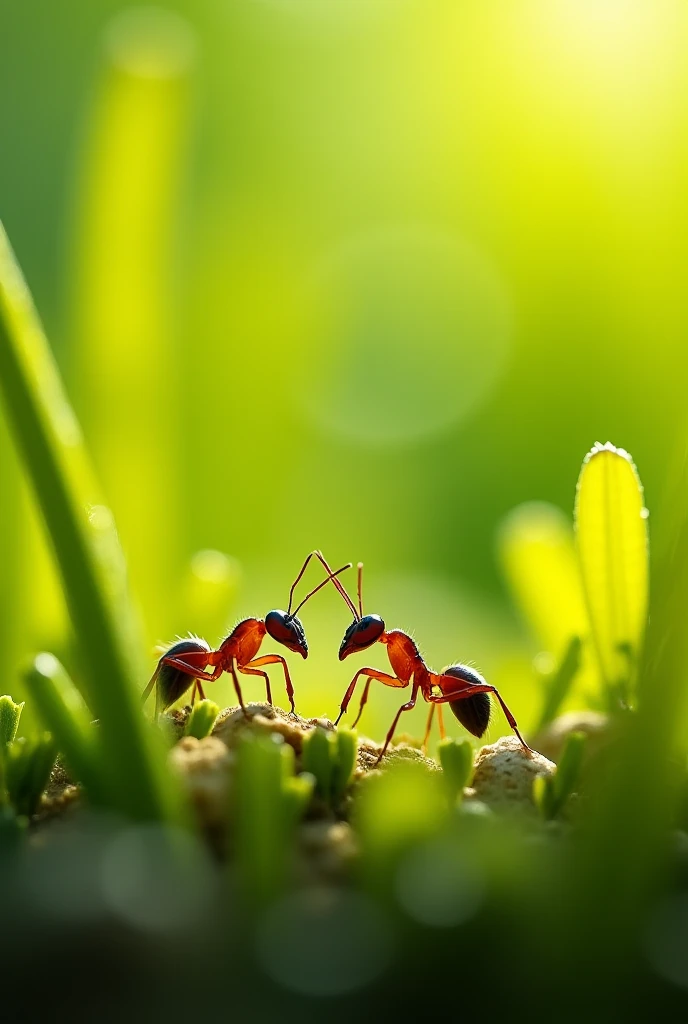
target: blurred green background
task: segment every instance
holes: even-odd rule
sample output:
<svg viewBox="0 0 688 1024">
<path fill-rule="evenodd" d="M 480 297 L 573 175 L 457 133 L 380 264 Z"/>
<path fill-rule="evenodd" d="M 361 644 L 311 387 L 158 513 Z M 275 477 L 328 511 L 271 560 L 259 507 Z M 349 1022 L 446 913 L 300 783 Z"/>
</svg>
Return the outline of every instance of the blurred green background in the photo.
<svg viewBox="0 0 688 1024">
<path fill-rule="evenodd" d="M 660 501 L 685 424 L 688 111 L 688 10 L 682 0 L 287 0 L 207 0 L 139 8 L 99 1 L 4 5 L 0 29 L 0 212 L 44 319 L 122 537 L 154 667 L 156 644 L 193 629 L 214 644 L 238 618 L 285 606 L 289 586 L 308 551 L 319 545 L 332 562 L 365 561 L 367 609 L 412 632 L 435 669 L 457 659 L 474 663 L 501 689 L 522 725 L 531 725 L 542 697 L 532 663 L 545 642 L 521 622 L 501 574 L 496 542 L 504 516 L 525 500 L 549 501 L 570 518 L 580 460 L 595 440 L 611 440 L 634 453 L 651 511 Z M 6 688 L 17 695 L 16 667 L 39 647 L 70 660 L 71 640 L 44 540 L 4 424 L 0 422 L 0 632 Z M 299 710 L 332 716 L 358 663 L 386 666 L 382 647 L 340 666 L 335 656 L 349 613 L 329 588 L 302 613 L 312 651 L 308 662 L 292 659 Z M 368 705 L 362 728 L 378 736 L 399 704 L 399 694 L 379 687 Z M 229 684 L 222 681 L 213 699 L 231 702 Z M 508 728 L 501 717 L 492 726 L 493 739 Z M 405 726 L 420 732 L 424 710 Z"/>
</svg>

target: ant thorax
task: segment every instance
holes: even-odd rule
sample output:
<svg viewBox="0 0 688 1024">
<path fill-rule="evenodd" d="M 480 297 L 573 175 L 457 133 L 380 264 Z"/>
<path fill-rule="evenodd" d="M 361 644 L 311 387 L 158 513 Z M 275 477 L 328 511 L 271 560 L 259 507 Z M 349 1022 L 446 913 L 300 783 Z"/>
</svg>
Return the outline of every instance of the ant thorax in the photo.
<svg viewBox="0 0 688 1024">
<path fill-rule="evenodd" d="M 225 640 L 221 643 L 220 649 L 224 657 L 228 659 L 235 658 L 239 665 L 246 664 L 254 658 L 260 647 L 266 632 L 264 621 L 254 618 L 248 618 L 239 622 Z"/>
<path fill-rule="evenodd" d="M 411 637 L 402 630 L 395 629 L 387 632 L 385 638 L 387 644 L 389 661 L 397 677 L 405 681 L 410 680 L 411 676 L 423 666 L 423 660 L 415 643 Z"/>
</svg>

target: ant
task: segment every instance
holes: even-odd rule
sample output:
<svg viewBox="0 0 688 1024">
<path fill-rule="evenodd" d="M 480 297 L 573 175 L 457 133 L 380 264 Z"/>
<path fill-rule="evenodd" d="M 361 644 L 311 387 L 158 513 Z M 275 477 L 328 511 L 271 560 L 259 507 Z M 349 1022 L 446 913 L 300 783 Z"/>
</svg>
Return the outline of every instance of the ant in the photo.
<svg viewBox="0 0 688 1024">
<path fill-rule="evenodd" d="M 163 654 L 142 696 L 144 703 L 157 681 L 156 715 L 166 710 L 186 692 L 193 681 L 192 705 L 197 691 L 204 700 L 203 682 L 214 682 L 224 671 L 230 673 L 241 708 L 246 711 L 237 673 L 264 677 L 267 702 L 273 704 L 268 674 L 260 667 L 281 662 L 284 671 L 287 695 L 290 702 L 291 713 L 295 713 L 294 692 L 286 660 L 281 655 L 273 654 L 256 657 L 266 633 L 278 642 L 305 659 L 309 652 L 303 625 L 296 614 L 313 595 L 342 572 L 351 567 L 351 562 L 332 573 L 320 551 L 313 551 L 307 557 L 290 590 L 288 610 L 272 610 L 263 619 L 248 618 L 239 622 L 215 651 L 202 638 L 193 636 L 178 641 Z M 295 610 L 291 611 L 294 591 L 314 555 L 320 560 L 328 573 L 327 577 L 304 598 Z"/>
<path fill-rule="evenodd" d="M 457 720 L 474 736 L 482 737 L 488 728 L 492 708 L 490 694 L 497 698 L 511 727 L 528 754 L 532 752 L 520 733 L 515 719 L 496 688 L 488 683 L 474 668 L 461 664 L 453 664 L 438 674 L 429 669 L 412 638 L 400 628 L 386 631 L 384 621 L 377 615 L 363 615 L 362 596 L 362 577 L 363 563 L 358 563 L 358 610 L 339 580 L 332 581 L 354 615 L 354 620 L 346 631 L 339 650 L 339 661 L 378 642 L 386 644 L 388 656 L 394 675 L 369 667 L 358 669 L 347 689 L 335 725 L 346 712 L 360 677 L 367 677 L 354 727 L 358 723 L 367 700 L 371 682 L 374 678 L 387 686 L 402 688 L 412 685 L 410 699 L 399 709 L 387 734 L 384 745 L 376 763 L 381 761 L 391 741 L 401 714 L 414 708 L 419 691 L 431 705 L 422 746 L 426 746 L 432 726 L 435 705 L 439 705 L 438 713 L 441 739 L 445 736 L 442 714 L 442 704 L 448 703 Z"/>
</svg>

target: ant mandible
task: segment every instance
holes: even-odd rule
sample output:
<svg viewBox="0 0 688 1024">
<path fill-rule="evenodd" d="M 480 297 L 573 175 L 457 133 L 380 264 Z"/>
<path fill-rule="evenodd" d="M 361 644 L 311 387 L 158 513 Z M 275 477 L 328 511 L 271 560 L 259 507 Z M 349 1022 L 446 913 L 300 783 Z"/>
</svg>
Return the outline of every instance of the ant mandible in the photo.
<svg viewBox="0 0 688 1024">
<path fill-rule="evenodd" d="M 167 709 L 183 695 L 193 683 L 192 704 L 198 689 L 199 697 L 204 698 L 202 682 L 214 682 L 225 671 L 231 675 L 240 706 L 245 712 L 245 706 L 237 672 L 247 675 L 262 676 L 265 680 L 267 703 L 272 704 L 270 679 L 262 667 L 270 664 L 281 663 L 284 671 L 287 695 L 290 702 L 291 713 L 295 713 L 294 692 L 286 660 L 281 655 L 273 654 L 256 657 L 266 633 L 289 650 L 307 657 L 308 647 L 304 629 L 296 614 L 311 597 L 342 572 L 351 567 L 351 562 L 332 573 L 320 551 L 313 551 L 307 557 L 290 590 L 288 610 L 272 610 L 262 619 L 248 618 L 239 622 L 216 650 L 212 650 L 203 638 L 195 637 L 179 640 L 164 653 L 142 695 L 144 703 L 157 681 L 156 715 Z M 327 577 L 304 598 L 295 610 L 291 611 L 294 592 L 314 555 L 320 560 L 328 573 Z"/>
<path fill-rule="evenodd" d="M 531 750 L 520 733 L 515 719 L 497 689 L 491 685 L 472 667 L 454 663 L 438 674 L 429 669 L 412 638 L 400 628 L 386 631 L 384 621 L 377 615 L 363 615 L 362 596 L 362 577 L 363 563 L 358 563 L 358 610 L 339 580 L 332 581 L 354 615 L 354 621 L 346 631 L 339 650 L 339 661 L 378 642 L 385 644 L 393 675 L 371 667 L 364 667 L 358 670 L 347 689 L 335 725 L 346 712 L 359 679 L 367 677 L 354 725 L 358 723 L 367 700 L 371 681 L 375 679 L 387 686 L 402 688 L 412 685 L 410 699 L 398 710 L 376 763 L 381 761 L 391 741 L 401 714 L 414 708 L 419 691 L 425 700 L 431 704 L 423 745 L 427 744 L 432 724 L 435 706 L 439 706 L 438 710 L 441 738 L 445 735 L 442 713 L 442 704 L 448 703 L 457 720 L 474 736 L 483 737 L 490 720 L 491 708 L 490 693 L 498 700 L 511 727 L 526 751 L 530 754 Z"/>
</svg>

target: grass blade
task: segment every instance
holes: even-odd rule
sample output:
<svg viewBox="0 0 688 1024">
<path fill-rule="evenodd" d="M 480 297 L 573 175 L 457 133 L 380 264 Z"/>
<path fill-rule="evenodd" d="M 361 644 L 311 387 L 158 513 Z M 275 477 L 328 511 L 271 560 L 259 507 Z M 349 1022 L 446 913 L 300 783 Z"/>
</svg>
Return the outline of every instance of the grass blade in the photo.
<svg viewBox="0 0 688 1024">
<path fill-rule="evenodd" d="M 156 751 L 139 703 L 140 680 L 144 677 L 138 658 L 143 650 L 128 595 L 124 563 L 111 512 L 98 501 L 78 425 L 64 393 L 62 383 L 29 292 L 4 231 L 0 225 L 0 384 L 7 415 L 46 523 L 60 571 L 72 623 L 76 633 L 85 678 L 84 697 L 100 723 L 103 752 L 118 782 L 111 798 L 115 807 L 138 819 L 160 819 L 178 814 L 162 756 Z"/>
<path fill-rule="evenodd" d="M 473 767 L 474 752 L 470 741 L 445 738 L 438 745 L 438 753 L 443 772 L 443 780 L 449 799 L 452 804 L 463 797 L 463 788 L 468 785 Z"/>
<path fill-rule="evenodd" d="M 332 778 L 332 797 L 335 802 L 343 798 L 352 779 L 356 765 L 358 749 L 358 733 L 351 728 L 339 727 L 335 735 L 335 755 Z"/>
<path fill-rule="evenodd" d="M 581 586 L 571 523 L 561 510 L 544 502 L 530 502 L 519 506 L 509 513 L 500 529 L 498 549 L 505 575 L 516 602 L 542 649 L 550 653 L 558 662 L 563 656 L 573 634 L 584 636 L 588 631 L 587 613 Z"/>
<path fill-rule="evenodd" d="M 30 738 L 21 738 L 8 747 L 5 760 L 7 790 L 13 807 L 17 815 L 29 817 L 34 814 L 40 803 L 41 797 L 47 785 L 57 754 L 57 747 L 49 732 Z"/>
<path fill-rule="evenodd" d="M 608 443 L 595 445 L 584 461 L 578 482 L 576 500 L 576 537 L 583 587 L 590 620 L 590 629 L 602 676 L 610 693 L 628 699 L 630 682 L 634 676 L 643 640 L 648 608 L 648 554 L 647 511 L 644 506 L 643 489 L 635 467 L 628 453 Z"/>
<path fill-rule="evenodd" d="M 546 690 L 541 714 L 535 731 L 538 732 L 546 727 L 558 714 L 571 689 L 573 683 L 581 667 L 582 651 L 582 645 L 579 637 L 572 637 L 561 661 L 554 673 L 547 681 Z"/>
<path fill-rule="evenodd" d="M 27 689 L 45 726 L 55 738 L 58 748 L 75 780 L 82 783 L 92 803 L 102 805 L 106 803 L 108 790 L 105 765 L 99 763 L 97 742 L 98 730 L 92 723 L 78 691 L 62 666 L 52 654 L 42 653 L 37 656 L 25 676 Z"/>
<path fill-rule="evenodd" d="M 181 568 L 177 501 L 166 501 L 163 515 L 150 494 L 164 495 L 177 452 L 175 433 L 179 422 L 171 411 L 180 395 L 173 344 L 176 321 L 173 259 L 187 122 L 189 78 L 194 59 L 195 39 L 190 25 L 175 12 L 152 6 L 120 11 L 109 23 L 105 37 L 104 66 L 85 136 L 76 208 L 73 324 L 74 401 L 92 443 L 92 452 L 116 516 L 123 544 L 128 554 L 133 581 L 153 638 L 168 633 L 174 621 L 165 602 Z"/>
<path fill-rule="evenodd" d="M 334 733 L 319 726 L 318 726 L 306 735 L 303 742 L 302 759 L 303 770 L 316 778 L 316 791 L 321 798 L 327 801 L 331 798 L 336 738 Z"/>
</svg>

